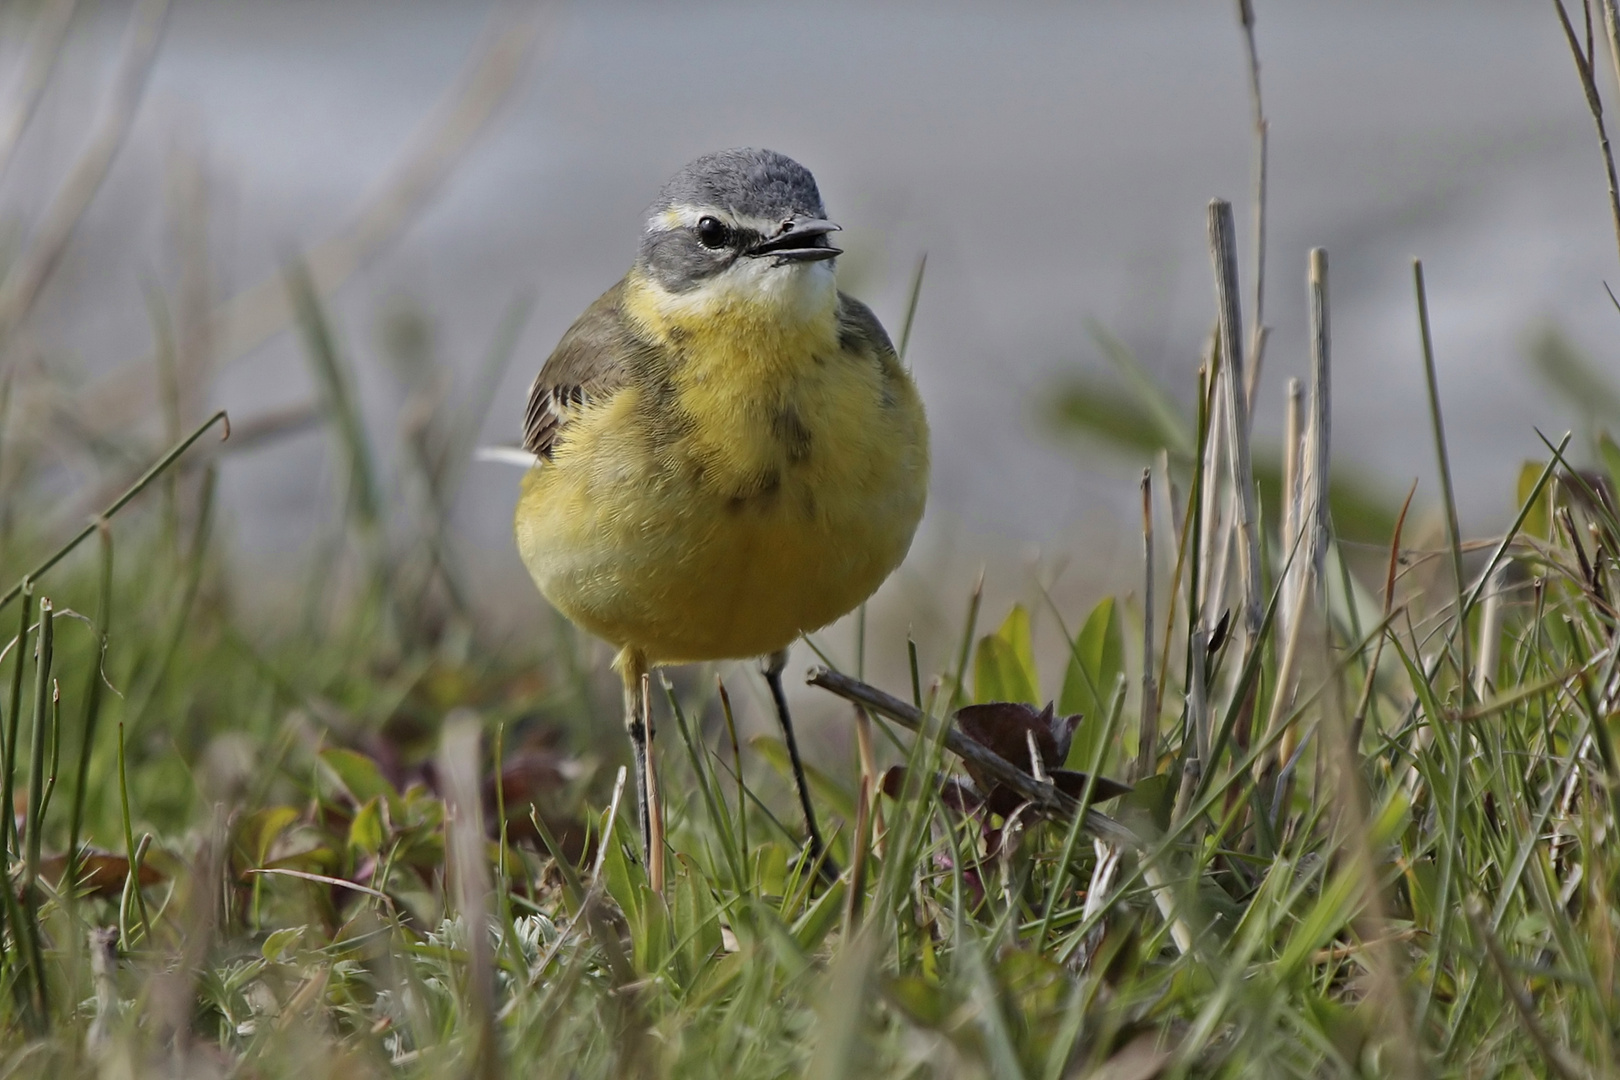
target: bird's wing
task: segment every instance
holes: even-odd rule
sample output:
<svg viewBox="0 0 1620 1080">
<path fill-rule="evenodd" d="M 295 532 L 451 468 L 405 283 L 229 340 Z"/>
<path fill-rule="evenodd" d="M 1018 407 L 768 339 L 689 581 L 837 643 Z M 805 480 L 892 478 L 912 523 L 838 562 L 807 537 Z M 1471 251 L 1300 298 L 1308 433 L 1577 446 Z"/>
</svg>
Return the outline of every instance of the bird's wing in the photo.
<svg viewBox="0 0 1620 1080">
<path fill-rule="evenodd" d="M 605 399 L 626 382 L 630 359 L 639 345 L 626 326 L 621 306 L 623 287 L 622 281 L 592 304 L 567 331 L 531 385 L 523 426 L 523 448 L 538 457 L 548 458 L 571 417 L 582 407 Z"/>
<path fill-rule="evenodd" d="M 838 296 L 837 318 L 840 347 L 847 352 L 875 357 L 882 363 L 897 362 L 894 348 L 886 331 L 870 308 L 860 300 L 840 292 Z"/>
</svg>

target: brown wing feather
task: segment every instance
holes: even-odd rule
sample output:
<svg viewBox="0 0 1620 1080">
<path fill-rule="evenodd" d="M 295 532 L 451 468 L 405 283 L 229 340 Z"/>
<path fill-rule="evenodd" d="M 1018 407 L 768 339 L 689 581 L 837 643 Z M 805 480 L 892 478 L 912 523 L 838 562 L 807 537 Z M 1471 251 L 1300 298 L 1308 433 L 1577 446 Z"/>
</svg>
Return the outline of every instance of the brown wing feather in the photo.
<svg viewBox="0 0 1620 1080">
<path fill-rule="evenodd" d="M 902 392 L 901 387 L 905 377 L 904 369 L 883 326 L 868 306 L 859 300 L 839 292 L 837 316 L 840 347 L 847 353 L 870 358 L 877 366 L 883 379 L 883 404 L 889 406 L 895 404 Z"/>
<path fill-rule="evenodd" d="M 872 355 L 881 358 L 895 358 L 895 351 L 888 335 L 881 323 L 865 303 L 840 291 L 838 295 L 837 317 L 840 345 L 845 351 Z"/>
<path fill-rule="evenodd" d="M 549 457 L 571 414 L 578 407 L 604 398 L 626 382 L 630 357 L 641 345 L 625 324 L 621 306 L 623 281 L 595 301 L 564 335 L 531 385 L 523 424 L 523 447 L 538 456 Z"/>
</svg>

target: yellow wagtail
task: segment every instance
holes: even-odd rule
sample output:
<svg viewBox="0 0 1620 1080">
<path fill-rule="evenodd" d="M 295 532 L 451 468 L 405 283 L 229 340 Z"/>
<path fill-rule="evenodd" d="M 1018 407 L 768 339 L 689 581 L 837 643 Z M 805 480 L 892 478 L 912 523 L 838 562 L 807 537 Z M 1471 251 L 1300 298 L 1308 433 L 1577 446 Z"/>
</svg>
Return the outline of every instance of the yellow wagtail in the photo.
<svg viewBox="0 0 1620 1080">
<path fill-rule="evenodd" d="M 768 656 L 764 669 L 784 734 L 814 860 L 825 857 L 781 683 L 788 647 L 798 635 L 824 626 L 858 607 L 904 559 L 925 505 L 929 456 L 922 400 L 881 325 L 866 305 L 836 290 L 830 223 L 811 172 L 778 152 L 735 148 L 698 157 L 666 184 L 648 213 L 636 263 L 564 335 L 530 388 L 523 445 L 537 460 L 524 479 L 515 517 L 517 548 L 542 594 L 570 620 L 619 648 L 615 664 L 624 682 L 626 724 L 634 747 L 641 824 L 652 885 L 662 884 L 661 814 L 651 762 L 646 677 L 650 665 Z"/>
</svg>

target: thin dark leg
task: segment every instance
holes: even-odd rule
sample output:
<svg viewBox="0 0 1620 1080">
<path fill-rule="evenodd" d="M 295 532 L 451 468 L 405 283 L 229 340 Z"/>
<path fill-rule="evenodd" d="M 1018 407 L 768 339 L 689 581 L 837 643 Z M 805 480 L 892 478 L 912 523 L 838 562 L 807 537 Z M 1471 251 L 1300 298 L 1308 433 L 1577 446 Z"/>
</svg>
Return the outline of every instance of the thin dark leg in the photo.
<svg viewBox="0 0 1620 1080">
<path fill-rule="evenodd" d="M 647 781 L 648 773 L 647 764 L 649 749 L 644 707 L 641 697 L 641 677 L 646 668 L 645 659 L 627 649 L 620 654 L 615 663 L 620 672 L 624 686 L 624 723 L 632 745 L 634 775 L 637 797 L 637 812 L 643 844 L 642 853 L 645 859 L 650 855 L 652 843 L 652 818 Z"/>
<path fill-rule="evenodd" d="M 633 720 L 627 719 L 626 725 L 632 744 L 636 785 L 638 818 L 643 844 L 642 853 L 644 857 L 650 853 L 651 843 L 651 818 L 648 793 L 646 784 L 647 742 L 644 723 L 638 718 Z"/>
<path fill-rule="evenodd" d="M 830 881 L 836 879 L 840 870 L 829 856 L 824 858 L 825 847 L 816 819 L 784 691 L 781 677 L 789 652 L 785 649 L 771 655 L 766 661 L 762 670 L 769 686 L 788 752 L 796 788 L 807 830 L 811 860 L 820 860 L 822 876 Z"/>
</svg>

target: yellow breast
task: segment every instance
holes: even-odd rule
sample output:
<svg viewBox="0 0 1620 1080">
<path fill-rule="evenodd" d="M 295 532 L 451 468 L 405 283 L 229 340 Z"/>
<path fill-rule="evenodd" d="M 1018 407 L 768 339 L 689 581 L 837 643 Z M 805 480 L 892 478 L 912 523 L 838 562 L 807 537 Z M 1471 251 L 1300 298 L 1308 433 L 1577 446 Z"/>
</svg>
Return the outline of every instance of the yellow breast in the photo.
<svg viewBox="0 0 1620 1080">
<path fill-rule="evenodd" d="M 913 381 L 889 353 L 840 341 L 835 299 L 819 317 L 782 319 L 780 310 L 736 298 L 701 309 L 672 308 L 650 286 L 627 282 L 624 314 L 667 345 L 668 362 L 635 372 L 621 389 L 570 419 L 553 457 L 526 474 L 516 516 L 517 546 L 541 590 L 568 618 L 616 645 L 640 648 L 656 663 L 765 655 L 847 613 L 871 594 L 904 557 L 925 505 L 929 435 Z"/>
</svg>

